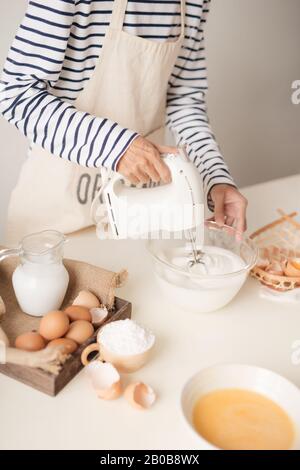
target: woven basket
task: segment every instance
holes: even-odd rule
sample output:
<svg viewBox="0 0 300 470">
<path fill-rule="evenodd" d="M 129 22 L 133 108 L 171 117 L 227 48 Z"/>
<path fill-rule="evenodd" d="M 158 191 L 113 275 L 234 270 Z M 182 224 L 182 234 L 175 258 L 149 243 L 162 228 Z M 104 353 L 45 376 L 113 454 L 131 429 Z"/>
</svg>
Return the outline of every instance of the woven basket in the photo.
<svg viewBox="0 0 300 470">
<path fill-rule="evenodd" d="M 267 249 L 273 248 L 277 252 L 277 256 L 285 256 L 288 258 L 300 258 L 300 224 L 293 218 L 298 215 L 297 212 L 286 215 L 280 208 L 278 211 L 281 216 L 280 218 L 254 232 L 250 237 L 255 243 L 259 249 L 260 254 Z M 262 284 L 279 291 L 286 291 L 291 290 L 300 286 L 300 277 L 292 277 L 284 275 L 278 275 L 269 273 L 257 265 L 251 270 L 251 275 L 259 280 Z"/>
</svg>

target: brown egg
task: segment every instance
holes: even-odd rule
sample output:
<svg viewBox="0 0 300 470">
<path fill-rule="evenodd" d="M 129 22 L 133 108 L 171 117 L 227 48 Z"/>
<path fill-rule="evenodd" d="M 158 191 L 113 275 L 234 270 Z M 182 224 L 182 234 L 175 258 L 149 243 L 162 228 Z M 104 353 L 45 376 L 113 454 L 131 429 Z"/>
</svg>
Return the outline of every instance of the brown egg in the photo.
<svg viewBox="0 0 300 470">
<path fill-rule="evenodd" d="M 55 346 L 61 346 L 64 348 L 63 351 L 66 354 L 71 354 L 76 351 L 76 350 L 78 347 L 77 343 L 71 339 L 67 338 L 59 338 L 53 340 L 48 343 L 48 347 Z"/>
<path fill-rule="evenodd" d="M 93 335 L 94 331 L 94 329 L 91 323 L 87 321 L 83 320 L 76 320 L 70 324 L 70 326 L 69 330 L 65 336 L 67 338 L 69 338 L 73 340 L 77 343 L 79 344 L 83 344 L 89 337 Z"/>
<path fill-rule="evenodd" d="M 60 311 L 53 311 L 46 314 L 41 320 L 39 328 L 39 332 L 42 336 L 48 340 L 51 340 L 59 338 L 65 335 L 68 330 L 69 326 L 69 318 L 64 312 Z"/>
<path fill-rule="evenodd" d="M 15 342 L 15 346 L 16 348 L 28 351 L 37 351 L 45 348 L 46 344 L 45 340 L 44 339 L 39 333 L 35 332 L 28 332 L 20 335 L 16 338 Z"/>
<path fill-rule="evenodd" d="M 89 291 L 80 291 L 77 297 L 74 299 L 73 304 L 74 305 L 82 306 L 88 308 L 88 309 L 100 307 L 101 302 L 100 301 L 94 294 Z"/>
<path fill-rule="evenodd" d="M 74 305 L 67 307 L 64 312 L 67 314 L 71 322 L 72 321 L 81 320 L 85 320 L 91 322 L 92 320 L 92 316 L 88 308 L 77 305 Z"/>
</svg>

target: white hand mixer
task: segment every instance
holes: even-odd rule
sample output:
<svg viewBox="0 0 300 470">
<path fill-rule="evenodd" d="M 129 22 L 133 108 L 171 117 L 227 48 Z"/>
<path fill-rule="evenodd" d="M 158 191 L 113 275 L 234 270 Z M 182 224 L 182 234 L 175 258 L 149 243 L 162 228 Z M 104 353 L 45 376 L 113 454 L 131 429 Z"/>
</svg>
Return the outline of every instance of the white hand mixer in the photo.
<svg viewBox="0 0 300 470">
<path fill-rule="evenodd" d="M 159 232 L 175 232 L 186 232 L 192 246 L 192 259 L 189 266 L 200 262 L 201 251 L 197 250 L 194 228 L 204 223 L 204 200 L 202 179 L 194 164 L 189 160 L 184 150 L 180 148 L 178 154 L 168 154 L 163 156 L 164 161 L 170 170 L 172 179 L 170 183 L 146 188 L 130 187 L 125 185 L 121 174 L 115 173 L 109 182 L 102 188 L 102 198 L 105 203 L 111 228 L 114 238 L 144 238 Z"/>
</svg>

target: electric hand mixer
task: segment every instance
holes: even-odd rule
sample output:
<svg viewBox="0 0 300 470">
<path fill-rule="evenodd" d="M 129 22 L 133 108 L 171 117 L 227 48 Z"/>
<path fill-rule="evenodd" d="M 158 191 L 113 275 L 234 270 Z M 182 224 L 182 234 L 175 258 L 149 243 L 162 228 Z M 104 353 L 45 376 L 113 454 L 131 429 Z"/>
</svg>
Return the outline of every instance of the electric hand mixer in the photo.
<svg viewBox="0 0 300 470">
<path fill-rule="evenodd" d="M 162 157 L 170 170 L 172 179 L 171 183 L 150 187 L 129 187 L 124 184 L 122 175 L 115 173 L 110 181 L 103 187 L 102 194 L 103 201 L 105 202 L 109 220 L 114 238 L 122 239 L 127 238 L 143 238 L 148 237 L 149 233 L 165 231 L 166 232 L 183 232 L 187 233 L 192 246 L 192 258 L 190 262 L 190 266 L 200 262 L 201 252 L 196 249 L 196 237 L 193 232 L 196 227 L 202 224 L 204 219 L 203 185 L 201 177 L 195 166 L 188 158 L 185 152 L 181 147 L 178 154 L 168 154 Z"/>
</svg>

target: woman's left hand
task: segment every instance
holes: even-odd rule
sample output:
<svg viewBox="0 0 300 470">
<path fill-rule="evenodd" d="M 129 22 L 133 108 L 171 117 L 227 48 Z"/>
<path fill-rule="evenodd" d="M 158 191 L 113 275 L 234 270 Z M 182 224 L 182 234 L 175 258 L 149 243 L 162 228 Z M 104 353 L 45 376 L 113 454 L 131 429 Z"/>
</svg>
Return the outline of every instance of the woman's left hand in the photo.
<svg viewBox="0 0 300 470">
<path fill-rule="evenodd" d="M 228 225 L 233 226 L 240 232 L 244 232 L 247 227 L 246 219 L 247 199 L 233 186 L 225 184 L 217 184 L 210 190 L 210 196 L 214 204 L 214 220 L 219 226 Z"/>
</svg>

